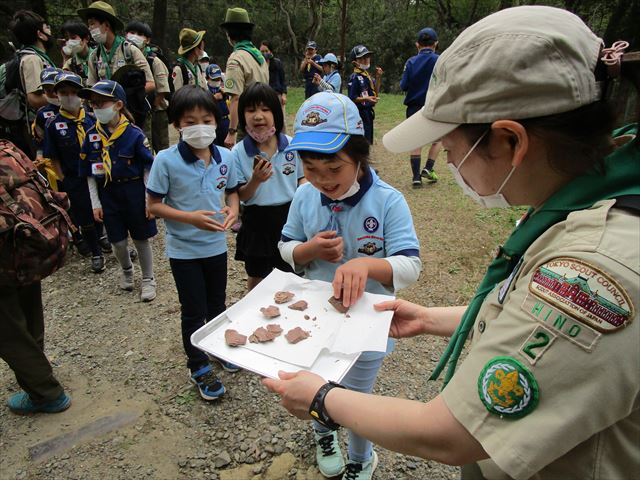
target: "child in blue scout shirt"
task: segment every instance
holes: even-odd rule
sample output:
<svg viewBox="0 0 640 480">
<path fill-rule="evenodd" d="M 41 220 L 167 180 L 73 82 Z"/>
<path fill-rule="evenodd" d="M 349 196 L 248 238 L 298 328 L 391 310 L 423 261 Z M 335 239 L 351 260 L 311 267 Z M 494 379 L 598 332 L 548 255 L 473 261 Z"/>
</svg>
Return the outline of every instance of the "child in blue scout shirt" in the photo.
<svg viewBox="0 0 640 480">
<path fill-rule="evenodd" d="M 326 91 L 338 93 L 341 93 L 341 79 L 339 71 L 337 70 L 338 64 L 337 57 L 332 53 L 327 53 L 323 59 L 318 62 L 323 68 L 324 75 L 322 78 L 318 73 L 314 77 L 314 82 L 318 87 L 318 91 Z"/>
<path fill-rule="evenodd" d="M 187 356 L 190 379 L 197 387 L 202 399 L 215 400 L 225 393 L 225 388 L 213 372 L 207 355 L 192 345 L 190 339 L 193 332 L 225 310 L 227 271 L 227 245 L 224 231 L 237 219 L 239 206 L 236 173 L 232 155 L 228 150 L 213 145 L 220 113 L 211 95 L 195 85 L 186 85 L 176 92 L 169 108 L 170 121 L 181 134 L 181 140 L 178 144 L 160 152 L 154 161 L 147 186 L 149 208 L 153 214 L 165 219 L 167 253 L 181 304 L 181 322 L 183 345 Z M 220 361 L 226 371 L 238 371 L 237 366 Z"/>
<path fill-rule="evenodd" d="M 80 151 L 84 143 L 86 132 L 94 126 L 96 120 L 82 107 L 82 101 L 78 95 L 83 86 L 81 77 L 69 72 L 58 74 L 55 80 L 54 90 L 60 102 L 60 111 L 47 124 L 45 128 L 45 139 L 43 148 L 44 156 L 52 160 L 56 170 L 62 173 L 63 177 L 59 183 L 60 189 L 68 194 L 71 205 L 70 213 L 74 224 L 80 228 L 84 242 L 88 245 L 92 255 L 91 266 L 93 272 L 99 273 L 105 270 L 105 263 L 101 245 L 102 225 L 94 220 L 88 185 L 85 178 L 79 176 Z M 108 240 L 104 237 L 104 241 L 110 247 Z"/>
<path fill-rule="evenodd" d="M 376 79 L 372 78 L 368 71 L 371 64 L 371 56 L 373 52 L 363 45 L 357 45 L 350 51 L 350 59 L 354 68 L 353 72 L 348 81 L 348 96 L 356 105 L 363 123 L 364 135 L 371 145 L 373 142 L 373 124 L 375 117 L 374 108 L 378 101 L 378 94 L 380 79 L 383 72 L 380 67 L 376 67 Z"/>
<path fill-rule="evenodd" d="M 248 290 L 252 289 L 275 268 L 285 271 L 292 271 L 288 264 L 279 256 L 278 245 L 282 228 L 286 221 L 290 203 L 299 184 L 304 176 L 299 157 L 296 152 L 285 152 L 285 148 L 289 145 L 290 138 L 281 133 L 284 123 L 284 118 L 277 93 L 267 84 L 256 82 L 246 89 L 240 97 L 238 106 L 240 125 L 248 135 L 232 149 L 238 172 L 239 196 L 244 205 L 242 225 L 237 237 L 235 258 L 245 262 L 245 269 L 248 275 Z"/>
<path fill-rule="evenodd" d="M 305 83 L 305 99 L 306 99 L 318 92 L 318 87 L 313 81 L 315 74 L 322 74 L 322 66 L 318 63 L 323 57 L 317 53 L 317 43 L 314 41 L 309 41 L 306 46 L 305 52 L 305 56 L 301 62 L 299 69 L 303 76 Z"/>
<path fill-rule="evenodd" d="M 42 70 L 40 74 L 40 86 L 43 91 L 48 103 L 40 108 L 39 108 L 31 125 L 31 134 L 34 140 L 36 147 L 36 158 L 35 163 L 46 175 L 49 182 L 54 190 L 58 190 L 57 182 L 59 179 L 50 159 L 43 156 L 43 146 L 46 123 L 57 114 L 59 107 L 59 101 L 53 89 L 56 76 L 63 71 L 53 67 L 47 67 Z"/>
<path fill-rule="evenodd" d="M 223 89 L 222 72 L 220 68 L 217 64 L 210 64 L 206 69 L 207 84 L 209 91 L 213 96 L 221 115 L 220 121 L 218 122 L 216 132 L 216 138 L 214 142 L 215 145 L 224 146 L 224 140 L 228 134 L 229 124 L 229 109 L 227 101 L 227 97 Z"/>
<path fill-rule="evenodd" d="M 104 222 L 109 240 L 113 246 L 114 253 L 122 269 L 119 288 L 130 292 L 134 289 L 133 268 L 127 246 L 127 236 L 131 235 L 137 251 L 142 272 L 141 300 L 146 302 L 154 299 L 156 295 L 156 282 L 154 277 L 152 252 L 149 239 L 157 234 L 156 222 L 147 211 L 145 199 L 145 183 L 153 158 L 149 143 L 141 129 L 134 125 L 130 114 L 126 109 L 126 96 L 123 88 L 116 81 L 102 80 L 92 86 L 80 91 L 80 97 L 89 99 L 97 121 L 93 128 L 87 131 L 82 151 L 85 158 L 80 163 L 80 174 L 87 177 L 95 219 Z"/>
<path fill-rule="evenodd" d="M 335 298 L 341 298 L 344 306 L 353 305 L 365 292 L 390 294 L 416 281 L 420 272 L 419 245 L 408 206 L 402 194 L 381 180 L 369 165 L 369 143 L 363 136 L 364 130 L 356 105 L 343 95 L 322 91 L 305 101 L 296 115 L 294 137 L 286 151 L 298 151 L 304 166 L 307 183 L 296 191 L 279 247 L 283 258 L 307 278 L 332 282 Z M 315 422 L 316 456 L 320 472 L 327 477 L 337 476 L 346 469 L 345 479 L 370 479 L 378 460 L 369 441 L 349 431 L 349 452 L 346 466 L 340 450 L 337 433 Z M 347 388 L 368 393 L 372 391 L 378 371 L 386 354 L 378 352 L 364 352 L 344 378 L 343 383 Z M 390 338 L 387 353 L 394 346 Z"/>
</svg>

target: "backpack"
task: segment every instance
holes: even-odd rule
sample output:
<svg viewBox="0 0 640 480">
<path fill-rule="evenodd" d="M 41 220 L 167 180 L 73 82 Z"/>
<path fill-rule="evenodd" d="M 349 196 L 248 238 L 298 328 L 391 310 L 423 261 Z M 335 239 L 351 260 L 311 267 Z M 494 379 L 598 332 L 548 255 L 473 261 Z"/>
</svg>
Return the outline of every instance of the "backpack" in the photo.
<svg viewBox="0 0 640 480">
<path fill-rule="evenodd" d="M 171 95 L 171 92 L 173 92 L 172 87 L 171 68 L 167 58 L 164 55 L 160 47 L 155 45 L 150 45 L 150 51 L 146 58 L 147 62 L 152 73 L 154 73 L 154 68 L 153 66 L 155 58 L 158 58 L 165 66 L 169 72 L 168 79 L 170 88 L 170 92 L 164 95 L 167 101 Z M 156 92 L 155 91 L 147 95 L 147 98 L 150 104 L 154 105 Z M 155 81 L 155 74 L 154 79 Z"/>
<path fill-rule="evenodd" d="M 37 170 L 27 156 L 7 140 L 0 140 L 0 286 L 27 285 L 42 280 L 63 266 L 69 242 L 69 230 L 76 231 L 67 212 L 70 205 L 67 195 L 51 190 L 47 182 Z"/>
<path fill-rule="evenodd" d="M 11 59 L 0 66 L 0 119 L 3 124 L 10 124 L 25 119 L 27 115 L 27 110 L 26 97 L 20 77 L 20 63 L 23 56 L 29 54 L 36 54 L 31 49 L 21 49 L 16 52 Z"/>
</svg>

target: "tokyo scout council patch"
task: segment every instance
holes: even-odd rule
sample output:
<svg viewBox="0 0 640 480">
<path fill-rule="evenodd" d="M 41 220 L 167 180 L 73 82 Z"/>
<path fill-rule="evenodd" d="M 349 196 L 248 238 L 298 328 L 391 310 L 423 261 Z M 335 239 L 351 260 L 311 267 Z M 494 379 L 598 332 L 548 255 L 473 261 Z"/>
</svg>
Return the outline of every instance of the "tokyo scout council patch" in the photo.
<svg viewBox="0 0 640 480">
<path fill-rule="evenodd" d="M 506 356 L 500 356 L 494 358 L 487 363 L 481 372 L 478 379 L 478 392 L 481 400 L 490 413 L 504 417 L 517 418 L 522 417 L 534 410 L 538 403 L 539 395 L 539 390 L 537 382 L 534 376 L 524 365 L 514 358 Z"/>
<path fill-rule="evenodd" d="M 581 260 L 568 257 L 561 257 L 552 260 L 538 267 L 531 279 L 529 289 L 533 295 L 562 310 L 577 320 L 594 328 L 603 333 L 610 333 L 625 327 L 632 319 L 634 315 L 634 307 L 626 291 L 611 275 Z"/>
</svg>

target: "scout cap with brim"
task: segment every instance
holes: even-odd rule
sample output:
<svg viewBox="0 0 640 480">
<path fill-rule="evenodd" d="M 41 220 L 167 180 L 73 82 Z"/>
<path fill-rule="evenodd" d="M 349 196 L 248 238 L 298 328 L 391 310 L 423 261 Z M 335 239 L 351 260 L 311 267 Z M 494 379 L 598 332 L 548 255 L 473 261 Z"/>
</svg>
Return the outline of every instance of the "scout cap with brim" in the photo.
<svg viewBox="0 0 640 480">
<path fill-rule="evenodd" d="M 518 120 L 556 114 L 571 111 L 599 100 L 601 96 L 601 86 L 596 82 L 594 71 L 603 42 L 577 16 L 565 10 L 543 6 L 522 6 L 502 10 L 479 21 L 462 32 L 437 60 L 425 99 L 425 105 L 421 110 L 384 135 L 382 144 L 392 152 L 410 151 L 438 140 L 462 124 L 491 123 L 500 119 Z"/>
<path fill-rule="evenodd" d="M 192 29 L 188 28 L 183 28 L 179 34 L 179 40 L 180 46 L 178 50 L 178 55 L 183 55 L 193 49 L 197 47 L 202 41 L 207 31 L 196 31 Z"/>
<path fill-rule="evenodd" d="M 293 151 L 301 150 L 329 154 L 335 153 L 344 147 L 351 135 L 364 135 L 363 123 L 356 106 L 346 95 L 330 92 L 320 92 L 307 99 L 301 106 L 296 115 L 294 126 L 294 136 L 285 151 Z"/>
<path fill-rule="evenodd" d="M 227 9 L 224 22 L 219 25 L 223 28 L 237 26 L 254 27 L 254 23 L 251 22 L 247 10 L 243 8 L 235 7 L 237 8 L 229 8 Z"/>
<path fill-rule="evenodd" d="M 100 1 L 92 2 L 87 8 L 78 9 L 77 14 L 86 22 L 90 18 L 107 18 L 110 22 L 114 31 L 122 30 L 124 26 L 123 22 L 117 18 L 115 10 L 111 5 L 106 2 Z"/>
<path fill-rule="evenodd" d="M 73 73 L 69 72 L 64 72 L 59 74 L 55 77 L 54 90 L 57 91 L 61 87 L 65 85 L 71 85 L 80 89 L 84 88 L 81 77 Z"/>
<path fill-rule="evenodd" d="M 126 105 L 127 104 L 125 91 L 119 83 L 111 80 L 102 80 L 90 87 L 84 88 L 79 92 L 78 96 L 85 99 L 90 99 L 91 93 L 121 101 Z"/>
<path fill-rule="evenodd" d="M 41 71 L 40 76 L 40 87 L 47 85 L 54 85 L 56 77 L 64 71 L 54 67 L 47 67 Z"/>
</svg>

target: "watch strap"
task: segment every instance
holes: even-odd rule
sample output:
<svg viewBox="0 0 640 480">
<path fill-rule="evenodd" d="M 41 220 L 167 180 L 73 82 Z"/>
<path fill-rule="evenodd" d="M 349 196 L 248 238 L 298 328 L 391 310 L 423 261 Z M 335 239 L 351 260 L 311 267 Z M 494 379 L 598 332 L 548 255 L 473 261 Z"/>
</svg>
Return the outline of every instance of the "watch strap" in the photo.
<svg viewBox="0 0 640 480">
<path fill-rule="evenodd" d="M 327 412 L 324 403 L 326 396 L 331 389 L 336 388 L 345 388 L 344 386 L 332 381 L 330 381 L 322 386 L 317 392 L 312 401 L 309 411 L 310 415 L 323 426 L 331 430 L 336 430 L 341 426 L 333 420 Z"/>
</svg>

